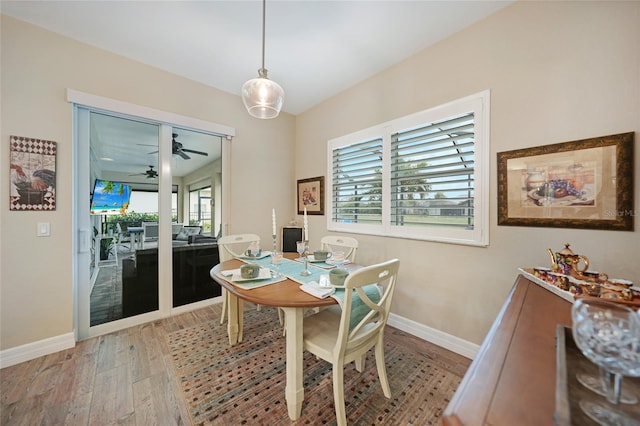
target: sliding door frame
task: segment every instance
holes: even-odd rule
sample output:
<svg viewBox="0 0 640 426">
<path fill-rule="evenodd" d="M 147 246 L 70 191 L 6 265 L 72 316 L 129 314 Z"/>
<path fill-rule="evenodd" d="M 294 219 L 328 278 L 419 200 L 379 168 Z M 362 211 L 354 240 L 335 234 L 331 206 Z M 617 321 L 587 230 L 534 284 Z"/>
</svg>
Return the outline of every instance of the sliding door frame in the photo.
<svg viewBox="0 0 640 426">
<path fill-rule="evenodd" d="M 230 142 L 235 135 L 234 128 L 194 118 L 68 89 L 67 100 L 73 107 L 73 142 L 74 162 L 73 166 L 74 198 L 73 228 L 76 236 L 73 246 L 74 331 L 76 341 L 100 335 L 194 309 L 214 303 L 220 303 L 219 297 L 172 309 L 172 263 L 171 226 L 171 197 L 172 175 L 171 169 L 172 149 L 171 143 L 173 126 L 221 137 L 222 149 L 222 205 L 221 218 L 224 230 L 228 228 L 227 220 L 229 209 Z M 86 188 L 88 184 L 88 146 L 80 146 L 88 142 L 87 138 L 88 130 L 83 122 L 87 118 L 84 111 L 95 111 L 118 116 L 126 116 L 159 125 L 159 151 L 158 155 L 159 177 L 159 236 L 158 243 L 159 283 L 159 310 L 90 327 L 88 279 L 83 269 L 89 270 L 87 251 L 90 244 L 90 232 L 81 225 L 79 215 L 88 214 L 87 204 L 83 199 L 88 200 Z"/>
</svg>

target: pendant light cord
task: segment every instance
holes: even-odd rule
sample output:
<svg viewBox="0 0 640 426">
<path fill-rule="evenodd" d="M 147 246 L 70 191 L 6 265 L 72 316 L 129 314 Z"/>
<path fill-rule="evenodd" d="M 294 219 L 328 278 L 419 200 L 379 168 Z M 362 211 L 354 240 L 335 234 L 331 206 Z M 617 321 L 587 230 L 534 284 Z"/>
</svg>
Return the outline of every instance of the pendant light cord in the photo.
<svg viewBox="0 0 640 426">
<path fill-rule="evenodd" d="M 263 6 L 262 27 L 262 66 L 260 71 L 265 73 L 266 76 L 265 61 L 265 26 L 266 18 L 265 20 L 266 12 L 266 0 L 263 0 Z"/>
</svg>

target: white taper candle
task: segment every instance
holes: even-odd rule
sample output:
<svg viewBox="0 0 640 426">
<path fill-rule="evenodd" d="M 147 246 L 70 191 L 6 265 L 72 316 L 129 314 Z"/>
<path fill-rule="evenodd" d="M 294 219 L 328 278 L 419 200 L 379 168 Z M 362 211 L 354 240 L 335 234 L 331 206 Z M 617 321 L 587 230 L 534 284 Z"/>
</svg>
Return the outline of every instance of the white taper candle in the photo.
<svg viewBox="0 0 640 426">
<path fill-rule="evenodd" d="M 275 209 L 276 208 L 272 209 L 272 235 L 276 235 L 276 216 Z"/>
</svg>

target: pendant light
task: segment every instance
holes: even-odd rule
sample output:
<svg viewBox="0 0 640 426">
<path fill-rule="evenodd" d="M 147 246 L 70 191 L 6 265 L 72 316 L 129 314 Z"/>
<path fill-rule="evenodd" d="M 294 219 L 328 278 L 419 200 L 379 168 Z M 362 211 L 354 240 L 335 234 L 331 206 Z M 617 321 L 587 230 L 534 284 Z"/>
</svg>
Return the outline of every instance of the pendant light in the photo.
<svg viewBox="0 0 640 426">
<path fill-rule="evenodd" d="M 254 117 L 261 119 L 269 119 L 277 117 L 282 107 L 284 99 L 284 92 L 281 86 L 275 82 L 267 78 L 267 71 L 264 66 L 265 58 L 265 18 L 266 0 L 263 0 L 262 44 L 262 66 L 258 71 L 259 76 L 244 83 L 242 87 L 242 96 L 243 102 L 249 114 Z"/>
</svg>

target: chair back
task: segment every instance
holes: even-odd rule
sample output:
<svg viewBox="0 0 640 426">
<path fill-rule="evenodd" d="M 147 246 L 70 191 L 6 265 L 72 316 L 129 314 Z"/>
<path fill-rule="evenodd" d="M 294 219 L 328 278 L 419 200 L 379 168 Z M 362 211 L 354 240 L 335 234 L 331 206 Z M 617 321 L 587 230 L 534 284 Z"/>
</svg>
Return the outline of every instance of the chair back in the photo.
<svg viewBox="0 0 640 426">
<path fill-rule="evenodd" d="M 143 231 L 143 235 L 144 241 L 155 240 L 159 239 L 158 238 L 158 223 L 156 222 L 142 222 Z"/>
<path fill-rule="evenodd" d="M 124 240 L 125 236 L 125 233 L 122 227 L 120 222 L 117 222 L 116 225 L 116 231 L 120 241 Z"/>
<path fill-rule="evenodd" d="M 229 235 L 221 237 L 217 242 L 219 250 L 219 256 L 221 262 L 232 259 L 239 256 L 242 256 L 244 252 L 252 242 L 260 242 L 260 237 L 255 234 L 236 234 L 234 235 Z"/>
<path fill-rule="evenodd" d="M 332 251 L 339 250 L 344 250 L 345 254 L 345 258 L 355 263 L 356 252 L 358 248 L 358 242 L 355 238 L 343 236 L 335 236 L 331 235 L 322 237 L 321 242 L 321 246 L 322 250 Z"/>
<path fill-rule="evenodd" d="M 393 294 L 396 284 L 399 267 L 399 259 L 393 259 L 384 262 L 359 269 L 347 276 L 344 284 L 345 288 L 345 295 L 340 323 L 338 336 L 334 350 L 334 358 L 343 357 L 352 351 L 356 351 L 364 347 L 371 347 L 382 335 L 388 319 Z M 376 303 L 364 292 L 363 287 L 372 284 L 378 284 L 380 292 L 380 298 Z M 366 306 L 360 305 L 357 309 L 362 317 L 356 324 L 351 324 L 354 313 L 354 292 Z M 362 314 L 363 307 L 366 313 Z"/>
</svg>

